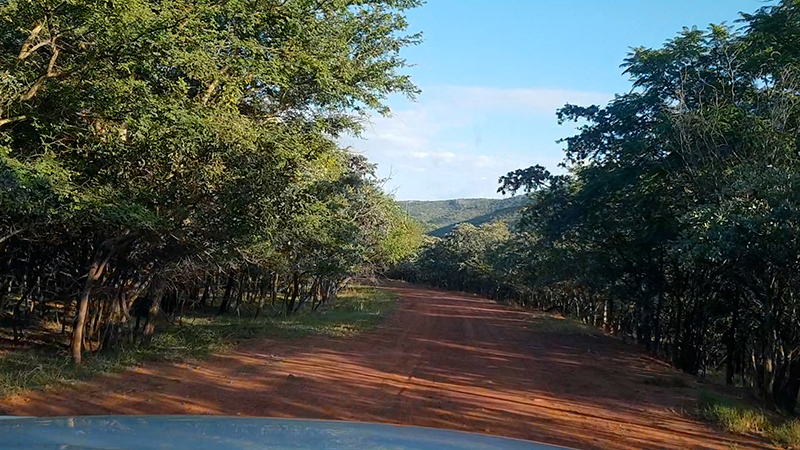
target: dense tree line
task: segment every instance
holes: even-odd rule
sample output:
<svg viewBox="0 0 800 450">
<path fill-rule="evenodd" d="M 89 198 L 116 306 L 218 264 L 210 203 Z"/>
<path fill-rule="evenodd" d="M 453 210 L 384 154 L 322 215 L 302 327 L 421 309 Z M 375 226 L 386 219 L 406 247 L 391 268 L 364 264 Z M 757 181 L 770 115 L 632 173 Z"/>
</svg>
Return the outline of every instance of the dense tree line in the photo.
<svg viewBox="0 0 800 450">
<path fill-rule="evenodd" d="M 707 30 L 685 29 L 659 49 L 635 48 L 623 65 L 633 84 L 630 92 L 618 95 L 604 107 L 567 105 L 557 112 L 560 122 L 577 122 L 578 134 L 564 139 L 566 175 L 553 175 L 539 165 L 514 171 L 500 179 L 502 193 L 527 192 L 529 199 L 517 227 L 507 234 L 500 224 L 482 228 L 460 227 L 441 240 L 429 244 L 415 260 L 399 267 L 403 276 L 450 288 L 474 291 L 543 308 L 553 308 L 636 341 L 692 374 L 722 373 L 727 382 L 754 386 L 770 404 L 793 412 L 800 388 L 800 83 L 800 3 L 788 0 L 743 16 L 737 27 L 713 26 Z"/>
<path fill-rule="evenodd" d="M 56 319 L 70 338 L 72 355 L 78 363 L 84 350 L 112 350 L 127 342 L 147 343 L 154 331 L 154 320 L 164 312 L 173 315 L 189 304 L 217 308 L 220 314 L 245 306 L 259 313 L 266 307 L 287 314 L 324 303 L 352 275 L 389 266 L 413 246 L 416 227 L 383 191 L 369 161 L 335 145 L 338 135 L 356 132 L 368 112 L 388 113 L 384 100 L 391 92 L 414 96 L 418 90 L 401 71 L 406 65 L 399 50 L 418 41 L 420 36 L 405 34 L 404 11 L 418 5 L 418 0 L 128 0 L 99 2 L 87 0 L 12 0 L 0 3 L 0 314 L 12 320 L 17 337 L 27 322 Z"/>
</svg>

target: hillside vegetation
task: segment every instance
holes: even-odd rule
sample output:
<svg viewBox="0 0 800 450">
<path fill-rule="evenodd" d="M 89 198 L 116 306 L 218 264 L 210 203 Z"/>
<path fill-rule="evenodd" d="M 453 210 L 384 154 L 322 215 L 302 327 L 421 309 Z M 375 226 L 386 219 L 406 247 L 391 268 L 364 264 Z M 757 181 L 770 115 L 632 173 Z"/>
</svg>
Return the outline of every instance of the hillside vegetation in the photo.
<svg viewBox="0 0 800 450">
<path fill-rule="evenodd" d="M 524 197 L 510 197 L 502 199 L 476 198 L 468 199 L 459 199 L 432 201 L 403 201 L 397 202 L 411 217 L 422 223 L 428 233 L 433 236 L 442 237 L 453 230 L 456 225 L 466 223 L 478 226 L 484 224 L 502 220 L 512 220 L 525 201 Z"/>
</svg>

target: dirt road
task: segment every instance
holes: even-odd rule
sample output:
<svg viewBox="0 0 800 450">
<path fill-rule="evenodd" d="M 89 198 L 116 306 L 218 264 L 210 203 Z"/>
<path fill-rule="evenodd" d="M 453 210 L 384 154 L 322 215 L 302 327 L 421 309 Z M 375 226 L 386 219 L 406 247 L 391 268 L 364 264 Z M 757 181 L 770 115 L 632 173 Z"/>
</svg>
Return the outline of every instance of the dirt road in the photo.
<svg viewBox="0 0 800 450">
<path fill-rule="evenodd" d="M 233 351 L 198 364 L 151 364 L 99 379 L 56 394 L 35 393 L 6 399 L 0 406 L 0 413 L 23 415 L 142 414 L 216 414 L 337 419 L 397 423 L 474 431 L 552 443 L 583 449 L 689 449 L 770 448 L 755 440 L 726 434 L 691 419 L 681 412 L 695 400 L 698 387 L 666 388 L 644 383 L 648 378 L 678 375 L 673 369 L 612 338 L 579 334 L 538 332 L 528 326 L 532 313 L 505 308 L 487 300 L 434 290 L 399 285 L 391 287 L 402 295 L 400 310 L 373 332 L 348 339 L 310 338 L 288 341 L 252 341 Z"/>
</svg>

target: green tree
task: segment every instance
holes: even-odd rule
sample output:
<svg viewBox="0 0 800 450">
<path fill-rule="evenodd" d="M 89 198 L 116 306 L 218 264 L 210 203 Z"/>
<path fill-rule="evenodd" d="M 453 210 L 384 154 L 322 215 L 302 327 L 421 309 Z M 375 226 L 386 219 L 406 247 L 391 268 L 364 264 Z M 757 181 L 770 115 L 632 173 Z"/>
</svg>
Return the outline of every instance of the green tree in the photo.
<svg viewBox="0 0 800 450">
<path fill-rule="evenodd" d="M 224 283 L 223 312 L 235 295 L 242 299 L 255 267 L 271 277 L 273 293 L 280 288 L 282 278 L 292 280 L 297 296 L 300 272 L 323 276 L 356 271 L 374 241 L 361 245 L 357 222 L 340 220 L 358 208 L 346 192 L 325 191 L 327 184 L 356 190 L 367 174 L 348 169 L 349 158 L 332 140 L 341 133 L 356 132 L 369 111 L 388 112 L 383 100 L 393 92 L 413 96 L 418 92 L 402 70 L 407 65 L 398 52 L 419 41 L 419 35 L 405 35 L 404 10 L 418 5 L 417 0 L 343 1 L 126 1 L 101 3 L 85 1 L 13 0 L 0 5 L 0 180 L 3 187 L 0 231 L 6 256 L 2 268 L 4 293 L 9 285 L 18 302 L 31 300 L 30 293 L 54 292 L 75 315 L 71 344 L 74 361 L 80 362 L 84 341 L 124 323 L 137 302 L 148 304 L 142 341 L 147 342 L 164 292 L 178 290 L 190 295 L 199 286 Z M 330 262 L 336 270 L 307 261 L 324 257 L 314 250 L 321 240 L 336 255 L 348 255 Z M 338 206 L 336 195 L 348 199 Z"/>
</svg>

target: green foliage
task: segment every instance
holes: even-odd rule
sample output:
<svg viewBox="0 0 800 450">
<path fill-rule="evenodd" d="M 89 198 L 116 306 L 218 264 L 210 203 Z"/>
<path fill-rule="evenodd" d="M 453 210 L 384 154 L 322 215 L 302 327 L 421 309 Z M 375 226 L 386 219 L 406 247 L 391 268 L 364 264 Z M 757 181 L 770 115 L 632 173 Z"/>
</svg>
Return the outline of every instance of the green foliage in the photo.
<svg viewBox="0 0 800 450">
<path fill-rule="evenodd" d="M 423 230 L 420 224 L 405 213 L 399 205 L 393 205 L 389 211 L 389 228 L 388 232 L 381 241 L 380 250 L 381 269 L 385 270 L 395 266 L 400 262 L 415 256 L 423 244 L 424 237 Z"/>
<path fill-rule="evenodd" d="M 45 319 L 51 303 L 75 317 L 73 356 L 80 360 L 84 329 L 100 347 L 123 345 L 123 330 L 132 328 L 131 312 L 141 303 L 142 341 L 155 345 L 153 323 L 162 305 L 200 301 L 218 304 L 222 315 L 233 305 L 261 309 L 266 301 L 281 298 L 286 315 L 325 303 L 353 275 L 378 271 L 416 251 L 418 230 L 401 219 L 392 199 L 383 193 L 372 163 L 338 146 L 336 138 L 344 133 L 357 134 L 370 113 L 388 114 L 385 100 L 394 93 L 414 98 L 418 90 L 403 72 L 407 65 L 400 50 L 421 40 L 419 35 L 406 33 L 405 10 L 420 5 L 417 0 L 323 1 L 289 0 L 204 2 L 123 0 L 110 3 L 87 1 L 13 0 L 0 3 L 0 241 L 5 255 L 0 265 L 0 316 L 10 315 L 16 323 Z"/>
<path fill-rule="evenodd" d="M 504 253 L 504 246 L 509 240 L 511 235 L 505 222 L 501 221 L 476 227 L 468 223 L 460 224 L 442 238 L 430 238 L 417 254 L 397 265 L 389 275 L 411 281 L 426 283 L 448 289 L 476 292 L 493 297 L 508 289 L 506 285 L 498 280 Z"/>
<path fill-rule="evenodd" d="M 423 224 L 430 235 L 438 237 L 442 237 L 451 231 L 458 225 L 464 223 L 469 223 L 476 226 L 503 220 L 511 220 L 525 202 L 523 198 L 514 197 L 503 199 L 460 199 L 436 201 L 400 201 L 399 204 L 409 215 Z"/>
</svg>

